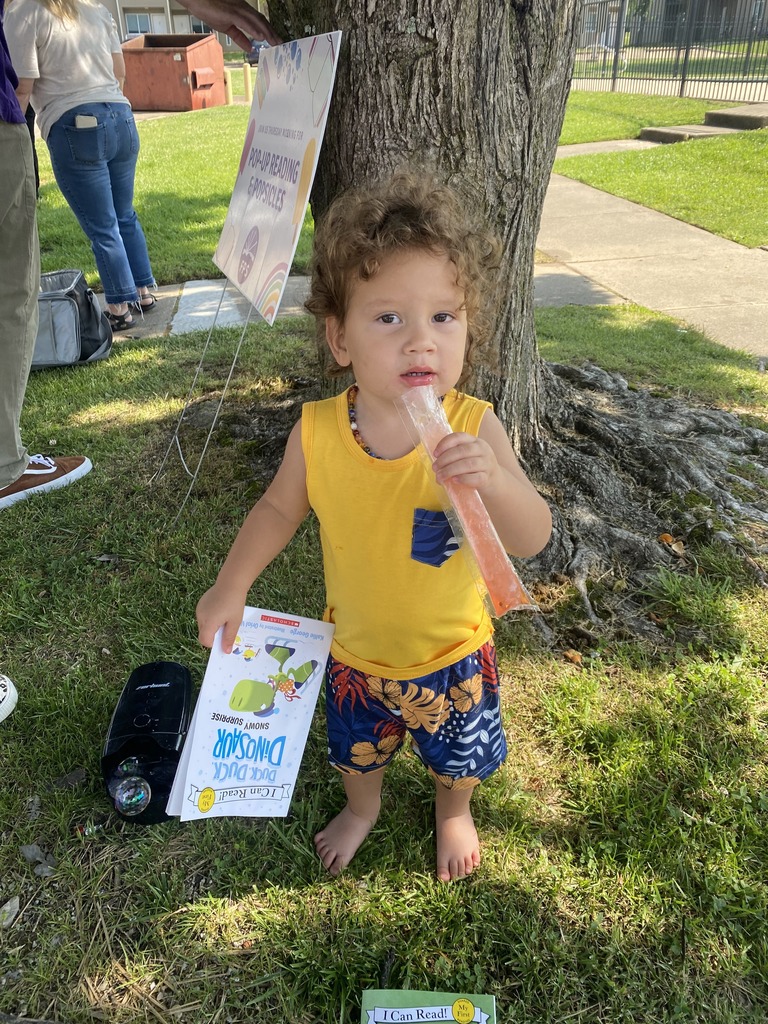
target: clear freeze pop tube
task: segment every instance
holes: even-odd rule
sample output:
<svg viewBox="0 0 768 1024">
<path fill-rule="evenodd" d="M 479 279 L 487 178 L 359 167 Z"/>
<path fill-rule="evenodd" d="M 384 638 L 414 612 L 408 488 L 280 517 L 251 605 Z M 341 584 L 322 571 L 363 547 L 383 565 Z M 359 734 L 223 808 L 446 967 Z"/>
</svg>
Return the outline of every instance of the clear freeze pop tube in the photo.
<svg viewBox="0 0 768 1024">
<path fill-rule="evenodd" d="M 500 616 L 511 610 L 538 610 L 535 604 L 523 586 L 500 540 L 487 511 L 478 493 L 474 488 L 449 480 L 440 490 L 443 507 L 454 534 L 461 547 L 482 598 L 491 616 Z M 413 442 L 419 448 L 425 469 L 431 474 L 435 448 L 441 439 L 452 431 L 438 396 L 432 386 L 418 386 L 410 389 L 398 399 L 398 408 Z"/>
</svg>

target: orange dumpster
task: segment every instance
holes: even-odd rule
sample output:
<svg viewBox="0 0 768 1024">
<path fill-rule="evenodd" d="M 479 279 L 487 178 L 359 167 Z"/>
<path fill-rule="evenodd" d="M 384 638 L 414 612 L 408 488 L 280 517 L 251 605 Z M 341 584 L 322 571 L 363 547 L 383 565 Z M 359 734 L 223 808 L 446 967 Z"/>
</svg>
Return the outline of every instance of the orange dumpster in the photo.
<svg viewBox="0 0 768 1024">
<path fill-rule="evenodd" d="M 146 34 L 130 39 L 121 45 L 126 67 L 125 94 L 134 109 L 140 111 L 181 111 L 201 109 L 226 104 L 223 51 L 215 36 L 192 34 Z"/>
</svg>

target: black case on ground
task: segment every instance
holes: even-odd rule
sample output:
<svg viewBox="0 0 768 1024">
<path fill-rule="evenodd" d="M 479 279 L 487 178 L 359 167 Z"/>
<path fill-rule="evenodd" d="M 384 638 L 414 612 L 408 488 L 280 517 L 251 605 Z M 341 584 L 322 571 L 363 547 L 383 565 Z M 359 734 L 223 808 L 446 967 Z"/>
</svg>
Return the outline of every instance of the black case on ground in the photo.
<svg viewBox="0 0 768 1024">
<path fill-rule="evenodd" d="M 107 792 L 121 818 L 138 824 L 153 824 L 168 819 L 165 811 L 192 713 L 192 679 L 187 667 L 175 662 L 157 661 L 138 666 L 131 674 L 116 705 L 107 735 L 101 761 L 101 768 Z"/>
</svg>

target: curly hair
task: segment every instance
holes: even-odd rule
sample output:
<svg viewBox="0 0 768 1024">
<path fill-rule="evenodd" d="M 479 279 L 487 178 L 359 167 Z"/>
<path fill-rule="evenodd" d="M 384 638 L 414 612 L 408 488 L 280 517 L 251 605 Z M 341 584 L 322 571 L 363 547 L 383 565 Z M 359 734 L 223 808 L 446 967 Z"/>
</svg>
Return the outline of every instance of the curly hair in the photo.
<svg viewBox="0 0 768 1024">
<path fill-rule="evenodd" d="M 334 317 L 343 325 L 356 282 L 370 280 L 389 256 L 409 250 L 423 250 L 432 254 L 445 255 L 456 266 L 457 283 L 464 291 L 468 330 L 466 364 L 471 368 L 489 339 L 492 310 L 490 306 L 496 287 L 496 275 L 499 265 L 499 244 L 490 232 L 473 224 L 454 189 L 437 182 L 426 173 L 399 171 L 384 182 L 343 192 L 331 205 L 316 227 L 311 268 L 310 293 L 304 307 L 317 318 L 319 329 L 328 317 Z M 328 371 L 330 375 L 344 374 L 347 368 L 336 367 Z"/>
</svg>

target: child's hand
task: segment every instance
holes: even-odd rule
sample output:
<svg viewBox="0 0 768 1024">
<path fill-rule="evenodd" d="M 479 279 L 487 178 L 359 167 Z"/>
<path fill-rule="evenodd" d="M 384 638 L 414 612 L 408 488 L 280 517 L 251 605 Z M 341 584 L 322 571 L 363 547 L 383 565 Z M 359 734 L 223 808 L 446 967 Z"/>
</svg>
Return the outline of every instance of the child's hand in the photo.
<svg viewBox="0 0 768 1024">
<path fill-rule="evenodd" d="M 548 505 L 529 480 L 517 459 L 505 429 L 491 409 L 482 418 L 477 437 L 466 433 L 452 433 L 441 439 L 435 449 L 433 464 L 438 483 L 458 482 L 477 490 L 489 514 L 494 527 L 506 551 L 516 557 L 529 557 L 540 552 L 549 539 L 551 531 L 551 515 Z"/>
<path fill-rule="evenodd" d="M 465 433 L 451 433 L 439 441 L 434 454 L 433 467 L 438 483 L 443 485 L 450 480 L 473 488 L 481 492 L 493 488 L 500 478 L 501 470 L 496 456 L 490 445 L 484 439 Z"/>
<path fill-rule="evenodd" d="M 216 584 L 201 597 L 196 609 L 196 614 L 199 630 L 199 640 L 202 645 L 211 649 L 217 630 L 223 626 L 222 647 L 225 653 L 230 654 L 242 620 L 245 599 L 231 589 Z"/>
</svg>

